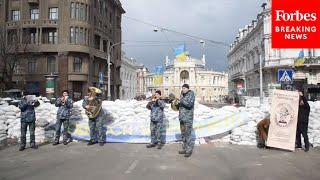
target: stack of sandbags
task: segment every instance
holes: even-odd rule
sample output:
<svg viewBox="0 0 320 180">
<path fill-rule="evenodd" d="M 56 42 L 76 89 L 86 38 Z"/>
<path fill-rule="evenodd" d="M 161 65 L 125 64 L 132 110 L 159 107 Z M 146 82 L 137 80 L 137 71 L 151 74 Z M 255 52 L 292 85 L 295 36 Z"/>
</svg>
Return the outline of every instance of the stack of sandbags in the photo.
<svg viewBox="0 0 320 180">
<path fill-rule="evenodd" d="M 315 146 L 320 146 L 320 101 L 316 101 L 318 102 L 309 102 L 310 108 L 311 109 L 309 119 L 309 126 L 308 131 L 309 139 L 310 143 L 311 143 Z"/>
</svg>

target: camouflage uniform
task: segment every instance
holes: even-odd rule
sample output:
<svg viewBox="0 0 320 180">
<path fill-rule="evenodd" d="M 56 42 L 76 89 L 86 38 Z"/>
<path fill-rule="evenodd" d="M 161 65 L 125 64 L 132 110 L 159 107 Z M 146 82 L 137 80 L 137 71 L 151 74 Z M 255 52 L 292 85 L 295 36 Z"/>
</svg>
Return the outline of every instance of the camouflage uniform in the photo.
<svg viewBox="0 0 320 180">
<path fill-rule="evenodd" d="M 89 122 L 88 122 L 90 130 L 90 140 L 91 142 L 95 142 L 104 143 L 106 139 L 106 128 L 104 127 L 105 121 L 105 114 L 102 108 L 99 114 L 96 118 L 93 119 L 89 119 Z M 97 106 L 100 104 L 102 104 L 102 100 L 100 98 L 96 97 L 95 98 L 96 99 L 92 100 L 96 102 L 95 106 Z M 82 105 L 84 109 L 89 103 L 89 101 L 87 97 L 83 100 L 83 101 Z"/>
<path fill-rule="evenodd" d="M 69 124 L 69 119 L 71 112 L 71 110 L 73 106 L 73 102 L 71 98 L 69 97 L 66 101 L 64 105 L 62 103 L 62 97 L 59 97 L 56 102 L 54 106 L 59 107 L 57 112 L 56 131 L 55 142 L 59 143 L 60 136 L 62 123 L 63 125 L 63 141 L 66 142 L 69 137 L 70 136 L 68 132 Z"/>
<path fill-rule="evenodd" d="M 37 107 L 40 105 L 39 101 L 37 101 L 33 104 L 35 105 L 28 104 L 27 100 L 25 99 L 23 99 L 19 102 L 18 107 L 20 108 L 21 112 L 21 136 L 20 138 L 21 142 L 20 147 L 23 147 L 23 149 L 26 145 L 26 137 L 27 129 L 29 126 L 30 140 L 30 146 L 33 147 L 35 146 L 35 124 L 36 118 L 35 111 L 35 107 Z"/>
<path fill-rule="evenodd" d="M 155 101 L 157 102 L 149 102 L 147 106 L 148 109 L 151 110 L 150 119 L 151 119 L 150 123 L 151 139 L 151 143 L 154 144 L 164 144 L 165 142 L 164 120 L 164 111 L 165 105 L 164 101 L 160 100 Z"/>
<path fill-rule="evenodd" d="M 195 140 L 192 134 L 193 132 L 193 126 L 194 110 L 195 96 L 194 92 L 190 90 L 187 93 L 183 94 L 180 100 L 179 107 L 179 118 L 180 124 L 181 136 L 183 144 L 182 146 L 184 151 L 188 152 L 192 152 L 194 146 L 194 142 Z"/>
</svg>

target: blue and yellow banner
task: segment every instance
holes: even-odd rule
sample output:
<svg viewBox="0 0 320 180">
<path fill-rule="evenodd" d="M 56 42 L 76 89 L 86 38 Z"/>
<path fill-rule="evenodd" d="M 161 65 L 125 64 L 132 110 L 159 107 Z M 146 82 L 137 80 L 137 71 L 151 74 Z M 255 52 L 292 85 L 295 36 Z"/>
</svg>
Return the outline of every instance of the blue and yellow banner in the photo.
<svg viewBox="0 0 320 180">
<path fill-rule="evenodd" d="M 195 138 L 199 138 L 212 136 L 220 134 L 225 133 L 235 128 L 245 124 L 250 120 L 248 112 L 240 112 L 225 116 L 224 114 L 214 117 L 209 117 L 205 120 L 199 121 L 195 120 L 193 125 L 194 129 L 193 136 Z M 106 123 L 104 128 L 106 136 L 106 142 L 129 143 L 150 143 L 150 123 L 146 123 L 139 126 L 135 123 L 140 120 L 137 119 L 136 121 L 131 121 L 124 124 L 110 123 Z M 177 141 L 181 140 L 181 136 L 179 120 L 177 118 L 176 120 L 164 123 L 163 127 L 161 129 L 162 133 L 166 134 L 166 142 L 170 142 Z M 71 133 L 73 138 L 80 140 L 88 140 L 90 139 L 88 123 L 84 121 L 71 121 Z M 107 118 L 105 122 L 108 122 Z"/>
<path fill-rule="evenodd" d="M 164 70 L 163 66 L 156 66 L 155 68 L 155 72 L 154 72 L 155 74 L 153 78 L 154 82 L 153 82 L 155 86 L 159 86 L 163 85 L 163 78 Z"/>
<path fill-rule="evenodd" d="M 186 60 L 187 58 L 186 50 L 186 46 L 185 45 L 181 45 L 176 48 L 174 50 L 175 55 L 177 60 L 181 62 Z"/>
<path fill-rule="evenodd" d="M 295 67 L 299 67 L 304 65 L 305 61 L 304 52 L 303 48 L 299 53 L 298 57 L 299 58 L 295 59 L 294 64 Z"/>
</svg>

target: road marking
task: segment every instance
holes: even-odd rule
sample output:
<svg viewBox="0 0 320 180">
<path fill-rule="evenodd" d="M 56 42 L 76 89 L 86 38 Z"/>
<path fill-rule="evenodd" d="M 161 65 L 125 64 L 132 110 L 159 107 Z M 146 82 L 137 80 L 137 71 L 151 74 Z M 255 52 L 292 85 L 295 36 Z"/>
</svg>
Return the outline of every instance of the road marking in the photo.
<svg viewBox="0 0 320 180">
<path fill-rule="evenodd" d="M 128 174 L 132 172 L 137 165 L 139 161 L 137 160 L 135 160 L 129 167 L 125 173 Z"/>
</svg>

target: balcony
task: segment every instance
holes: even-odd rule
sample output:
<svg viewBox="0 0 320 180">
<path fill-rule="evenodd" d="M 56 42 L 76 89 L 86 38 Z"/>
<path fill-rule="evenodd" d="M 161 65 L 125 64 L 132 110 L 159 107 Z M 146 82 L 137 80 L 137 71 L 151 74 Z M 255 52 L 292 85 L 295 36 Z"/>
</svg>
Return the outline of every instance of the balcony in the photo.
<svg viewBox="0 0 320 180">
<path fill-rule="evenodd" d="M 32 5 L 38 5 L 39 4 L 39 0 L 28 0 L 28 3 Z"/>
<path fill-rule="evenodd" d="M 304 65 L 308 67 L 309 66 L 320 65 L 320 57 L 315 57 L 317 58 L 306 58 L 304 64 Z"/>
</svg>

